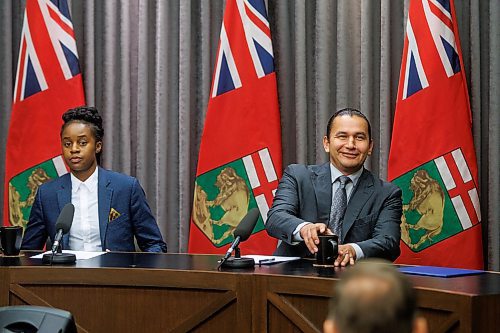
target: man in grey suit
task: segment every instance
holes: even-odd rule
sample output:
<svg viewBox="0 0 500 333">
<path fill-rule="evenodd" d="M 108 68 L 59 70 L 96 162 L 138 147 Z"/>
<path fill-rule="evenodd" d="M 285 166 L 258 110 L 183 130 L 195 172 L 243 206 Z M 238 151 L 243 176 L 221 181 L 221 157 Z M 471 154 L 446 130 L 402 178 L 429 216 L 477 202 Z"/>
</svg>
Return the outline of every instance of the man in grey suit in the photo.
<svg viewBox="0 0 500 333">
<path fill-rule="evenodd" d="M 347 266 L 362 258 L 375 257 L 383 258 L 393 261 L 400 255 L 400 226 L 402 211 L 401 191 L 397 186 L 379 179 L 363 167 L 365 160 L 372 153 L 373 143 L 369 121 L 359 110 L 347 108 L 336 112 L 329 120 L 326 134 L 323 140 L 324 149 L 329 155 L 330 162 L 322 165 L 291 165 L 286 168 L 277 190 L 266 224 L 267 233 L 281 241 L 274 255 L 305 257 L 316 253 L 320 234 L 332 234 L 335 229 L 339 237 L 339 253 L 334 266 Z M 339 210 L 337 195 L 340 187 L 344 191 L 343 208 Z"/>
</svg>

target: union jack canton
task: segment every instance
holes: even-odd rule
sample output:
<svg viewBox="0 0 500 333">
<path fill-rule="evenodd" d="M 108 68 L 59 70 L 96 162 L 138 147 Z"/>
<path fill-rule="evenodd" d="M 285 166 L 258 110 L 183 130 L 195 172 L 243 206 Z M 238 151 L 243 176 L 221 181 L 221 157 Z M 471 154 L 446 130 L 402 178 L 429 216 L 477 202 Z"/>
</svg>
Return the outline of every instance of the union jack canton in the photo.
<svg viewBox="0 0 500 333">
<path fill-rule="evenodd" d="M 264 3 L 262 0 L 236 0 L 237 7 L 239 15 L 232 15 L 229 19 L 234 19 L 239 22 L 231 22 L 232 26 L 237 26 L 241 29 L 233 29 L 228 33 L 225 27 L 229 22 L 223 21 L 221 31 L 212 88 L 211 98 L 213 98 L 229 91 L 240 88 L 244 85 L 241 72 L 247 69 L 248 56 L 250 56 L 255 75 L 259 78 L 274 72 L 273 53 L 269 24 Z"/>
</svg>

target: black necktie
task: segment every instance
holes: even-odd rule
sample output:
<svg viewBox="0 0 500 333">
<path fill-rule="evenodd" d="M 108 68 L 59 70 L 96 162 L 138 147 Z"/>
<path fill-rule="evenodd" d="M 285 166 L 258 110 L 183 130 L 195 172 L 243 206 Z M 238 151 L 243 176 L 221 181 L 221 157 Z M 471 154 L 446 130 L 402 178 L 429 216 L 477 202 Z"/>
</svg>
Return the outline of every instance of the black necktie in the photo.
<svg viewBox="0 0 500 333">
<path fill-rule="evenodd" d="M 337 178 L 340 183 L 340 185 L 332 196 L 332 201 L 330 215 L 329 225 L 333 233 L 339 237 L 339 244 L 341 240 L 342 223 L 343 218 L 347 205 L 347 196 L 345 187 L 346 187 L 347 182 L 351 180 L 346 176 L 343 175 Z"/>
</svg>

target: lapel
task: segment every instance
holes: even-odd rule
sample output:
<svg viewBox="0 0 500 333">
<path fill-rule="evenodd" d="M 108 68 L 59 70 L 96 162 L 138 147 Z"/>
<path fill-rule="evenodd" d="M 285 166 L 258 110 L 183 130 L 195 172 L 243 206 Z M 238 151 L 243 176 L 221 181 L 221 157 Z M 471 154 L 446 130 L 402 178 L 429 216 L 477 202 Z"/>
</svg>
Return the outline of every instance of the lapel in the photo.
<svg viewBox="0 0 500 333">
<path fill-rule="evenodd" d="M 71 183 L 70 172 L 60 177 L 61 184 L 57 192 L 57 197 L 59 212 L 60 213 L 65 205 L 71 202 L 71 194 L 72 188 Z M 64 249 L 69 247 L 69 232 L 63 236 L 62 241 L 62 248 Z"/>
<path fill-rule="evenodd" d="M 359 216 L 360 211 L 367 201 L 370 198 L 374 191 L 373 182 L 373 178 L 370 172 L 364 169 L 362 174 L 356 186 L 353 190 L 351 197 L 347 206 L 343 221 L 342 228 L 342 240 L 343 240 L 354 223 L 355 219 Z"/>
<path fill-rule="evenodd" d="M 101 241 L 102 246 L 104 251 L 105 245 L 105 239 L 110 209 L 111 211 L 111 204 L 113 193 L 113 189 L 110 181 L 107 176 L 108 171 L 100 167 L 99 166 L 98 181 L 98 198 L 99 220 L 99 225 Z"/>
<path fill-rule="evenodd" d="M 311 178 L 316 198 L 318 216 L 318 221 L 323 221 L 327 223 L 329 218 L 331 205 L 332 191 L 331 172 L 330 167 L 328 162 L 318 167 L 316 171 L 312 173 Z"/>
<path fill-rule="evenodd" d="M 59 211 L 61 211 L 63 207 L 67 204 L 71 202 L 71 192 L 72 188 L 71 183 L 70 173 L 67 173 L 60 178 L 60 182 L 61 182 L 59 189 L 57 191 L 57 195 Z"/>
</svg>

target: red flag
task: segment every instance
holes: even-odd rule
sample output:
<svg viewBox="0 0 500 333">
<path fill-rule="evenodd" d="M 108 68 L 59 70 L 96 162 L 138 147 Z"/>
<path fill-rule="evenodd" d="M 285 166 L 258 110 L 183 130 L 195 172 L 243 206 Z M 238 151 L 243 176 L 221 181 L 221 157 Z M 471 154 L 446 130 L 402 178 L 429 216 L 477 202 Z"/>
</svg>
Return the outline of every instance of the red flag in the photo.
<svg viewBox="0 0 500 333">
<path fill-rule="evenodd" d="M 49 179 L 57 177 L 68 172 L 61 155 L 60 130 L 62 123 L 61 116 L 67 109 L 85 104 L 83 88 L 79 65 L 75 39 L 67 1 L 29 0 L 26 3 L 12 109 L 6 151 L 6 167 L 4 195 L 4 225 L 26 225 L 38 186 Z"/>
<path fill-rule="evenodd" d="M 251 237 L 240 246 L 244 254 L 271 254 L 276 247 L 277 241 L 267 235 L 264 226 L 282 170 L 280 121 L 271 37 L 264 1 L 228 0 L 222 25 L 209 103 L 200 148 L 189 239 L 189 253 L 224 253 L 233 239 L 232 233 L 242 219 L 251 208 L 258 207 L 261 214 Z"/>
<path fill-rule="evenodd" d="M 401 255 L 395 263 L 441 266 L 478 269 L 483 268 L 479 196 L 476 159 L 473 142 L 471 113 L 453 0 L 420 0 L 410 2 L 403 54 L 389 162 L 388 177 L 403 190 L 403 206 Z"/>
</svg>

